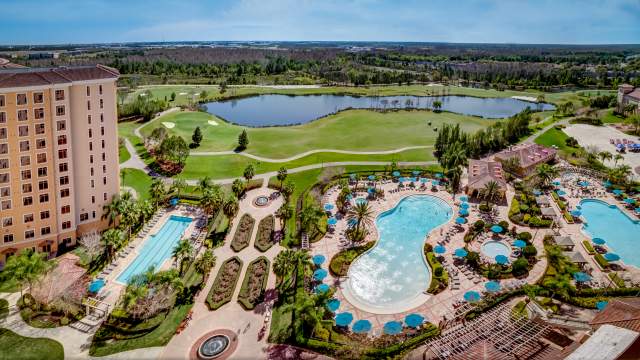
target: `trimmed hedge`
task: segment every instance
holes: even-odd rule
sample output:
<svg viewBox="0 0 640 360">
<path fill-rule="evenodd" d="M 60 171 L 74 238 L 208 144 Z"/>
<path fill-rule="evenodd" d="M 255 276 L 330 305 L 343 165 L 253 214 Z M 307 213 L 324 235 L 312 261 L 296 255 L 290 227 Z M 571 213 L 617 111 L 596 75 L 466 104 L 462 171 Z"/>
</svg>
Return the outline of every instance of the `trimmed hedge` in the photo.
<svg viewBox="0 0 640 360">
<path fill-rule="evenodd" d="M 620 288 L 624 288 L 625 287 L 625 283 L 623 279 L 618 276 L 615 272 L 613 272 L 608 274 L 609 278 Z"/>
<path fill-rule="evenodd" d="M 273 215 L 269 215 L 261 220 L 259 224 L 255 242 L 254 247 L 260 251 L 265 252 L 273 246 L 273 234 L 275 227 L 275 218 Z"/>
<path fill-rule="evenodd" d="M 219 270 L 216 278 L 207 297 L 207 304 L 210 310 L 215 310 L 219 308 L 230 301 L 232 297 L 239 277 L 242 269 L 242 261 L 236 256 L 235 256 L 225 261 L 221 266 Z"/>
<path fill-rule="evenodd" d="M 260 256 L 249 264 L 238 296 L 238 302 L 247 310 L 252 310 L 261 302 L 267 283 L 270 267 L 270 262 L 266 257 Z"/>
<path fill-rule="evenodd" d="M 239 252 L 245 248 L 249 246 L 254 225 L 256 221 L 248 214 L 244 214 L 240 220 L 235 232 L 233 239 L 231 243 L 231 247 L 235 252 Z"/>
<path fill-rule="evenodd" d="M 585 240 L 582 243 L 585 249 L 590 255 L 594 255 L 596 252 L 592 246 L 589 241 Z"/>
<path fill-rule="evenodd" d="M 448 285 L 449 280 L 448 278 L 448 274 L 446 270 L 437 259 L 435 254 L 432 252 L 428 252 L 425 245 L 425 255 L 429 264 L 431 268 L 432 272 L 431 282 L 427 291 L 428 293 L 432 294 L 436 294 L 440 292 L 445 289 Z M 439 276 L 435 275 L 440 272 Z"/>
<path fill-rule="evenodd" d="M 346 276 L 350 265 L 354 259 L 375 245 L 375 241 L 371 241 L 363 245 L 344 250 L 339 252 L 333 256 L 330 262 L 329 268 L 332 274 L 338 276 Z"/>
<path fill-rule="evenodd" d="M 608 267 L 609 266 L 609 262 L 604 258 L 602 254 L 597 253 L 593 256 L 596 261 L 603 269 Z"/>
</svg>

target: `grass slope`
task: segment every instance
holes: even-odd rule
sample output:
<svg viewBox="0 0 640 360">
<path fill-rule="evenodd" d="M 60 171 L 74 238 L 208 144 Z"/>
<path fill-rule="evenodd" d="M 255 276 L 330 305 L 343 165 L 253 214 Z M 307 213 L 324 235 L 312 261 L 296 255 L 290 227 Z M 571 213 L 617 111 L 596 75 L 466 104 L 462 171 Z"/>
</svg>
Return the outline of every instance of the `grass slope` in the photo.
<svg viewBox="0 0 640 360">
<path fill-rule="evenodd" d="M 58 342 L 54 340 L 45 338 L 31 338 L 21 336 L 7 329 L 0 328 L 0 360 L 16 360 L 14 359 L 35 360 L 43 359 L 54 360 L 60 360 L 64 359 L 64 350 L 62 345 Z"/>
</svg>

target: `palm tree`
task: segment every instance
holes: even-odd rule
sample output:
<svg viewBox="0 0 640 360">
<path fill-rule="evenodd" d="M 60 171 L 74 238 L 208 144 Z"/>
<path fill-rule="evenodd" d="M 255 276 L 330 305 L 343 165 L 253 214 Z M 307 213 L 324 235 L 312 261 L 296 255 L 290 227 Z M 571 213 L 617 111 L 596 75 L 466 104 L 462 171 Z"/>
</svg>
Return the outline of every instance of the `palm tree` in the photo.
<svg viewBox="0 0 640 360">
<path fill-rule="evenodd" d="M 282 190 L 284 180 L 287 178 L 288 174 L 286 167 L 282 167 L 278 170 L 277 177 L 277 178 L 280 182 L 280 190 Z"/>
<path fill-rule="evenodd" d="M 486 201 L 487 206 L 492 203 L 496 200 L 501 196 L 499 186 L 497 182 L 492 180 L 485 184 L 484 188 L 480 192 L 480 197 Z"/>
<path fill-rule="evenodd" d="M 176 193 L 176 197 L 180 198 L 180 196 L 182 192 L 186 188 L 187 184 L 185 180 L 180 178 L 176 179 L 175 178 L 171 186 L 170 191 Z"/>
<path fill-rule="evenodd" d="M 150 187 L 149 192 L 150 196 L 156 207 L 160 204 L 164 202 L 167 192 L 165 185 L 162 179 L 156 177 L 153 181 Z"/>
<path fill-rule="evenodd" d="M 614 167 L 617 166 L 618 161 L 623 160 L 624 160 L 624 156 L 618 153 L 617 155 L 616 153 L 613 159 L 614 159 Z"/>
<path fill-rule="evenodd" d="M 107 229 L 102 235 L 101 240 L 105 247 L 106 255 L 107 259 L 111 259 L 116 250 L 122 243 L 123 239 L 123 235 L 121 230 L 117 229 Z"/>
<path fill-rule="evenodd" d="M 211 177 L 206 176 L 203 178 L 198 182 L 197 189 L 200 193 L 204 193 L 205 191 L 206 190 L 211 188 L 212 186 L 212 182 L 210 178 Z"/>
<path fill-rule="evenodd" d="M 273 272 L 280 278 L 280 282 L 278 286 L 280 292 L 288 288 L 295 282 L 295 278 L 292 276 L 289 277 L 289 284 L 285 286 L 286 275 L 291 274 L 296 264 L 296 251 L 289 249 L 284 249 L 276 255 L 273 265 Z"/>
<path fill-rule="evenodd" d="M 640 124 L 640 115 L 638 114 L 637 114 L 629 117 L 626 121 L 632 125 L 634 126 L 635 130 L 634 132 L 636 135 L 639 134 Z"/>
<path fill-rule="evenodd" d="M 187 239 L 183 239 L 175 247 L 172 252 L 172 256 L 179 264 L 179 272 L 182 276 L 183 270 L 184 260 L 188 259 L 192 256 L 194 249 L 192 243 Z"/>
<path fill-rule="evenodd" d="M 548 164 L 540 164 L 536 169 L 536 180 L 539 185 L 540 186 L 545 188 L 549 186 L 551 182 L 558 174 L 557 169 L 553 167 Z"/>
<path fill-rule="evenodd" d="M 312 295 L 306 292 L 302 292 L 296 295 L 296 299 L 294 303 L 285 305 L 283 308 L 284 311 L 293 311 L 294 315 L 294 326 L 298 329 L 304 331 L 303 329 L 310 329 L 311 331 L 319 326 L 324 316 L 326 306 L 321 299 L 326 298 L 326 295 Z"/>
<path fill-rule="evenodd" d="M 27 285 L 30 290 L 33 284 L 43 275 L 49 271 L 53 267 L 53 263 L 46 260 L 46 253 L 38 253 L 30 249 L 27 249 L 14 256 L 9 257 L 1 274 L 3 279 L 14 279 L 20 286 L 20 293 L 22 297 L 24 285 Z"/>
<path fill-rule="evenodd" d="M 237 214 L 239 210 L 239 206 L 238 199 L 232 194 L 230 194 L 230 195 L 224 203 L 222 207 L 223 212 L 227 218 L 231 219 Z"/>
<path fill-rule="evenodd" d="M 233 181 L 232 186 L 232 191 L 235 195 L 236 197 L 240 198 L 244 192 L 246 188 L 246 186 L 244 182 L 239 178 L 238 178 Z"/>
<path fill-rule="evenodd" d="M 215 266 L 216 262 L 216 258 L 214 255 L 212 250 L 208 249 L 196 260 L 195 266 L 197 271 L 203 275 L 204 279 L 205 283 L 211 269 Z"/>
<path fill-rule="evenodd" d="M 223 195 L 221 190 L 219 186 L 213 186 L 204 191 L 200 200 L 200 204 L 203 209 L 208 216 L 213 215 L 221 206 L 223 202 Z"/>
<path fill-rule="evenodd" d="M 610 152 L 606 151 L 603 151 L 598 154 L 603 163 L 607 160 L 611 160 L 613 157 L 613 156 Z"/>
<path fill-rule="evenodd" d="M 130 309 L 140 301 L 138 300 L 144 299 L 147 295 L 149 290 L 147 286 L 143 285 L 129 285 L 126 289 L 122 299 L 122 304 L 125 311 Z"/>
<path fill-rule="evenodd" d="M 120 195 L 113 195 L 111 201 L 103 206 L 103 212 L 102 219 L 108 219 L 108 226 L 117 225 L 117 221 L 119 216 L 120 216 L 122 207 L 122 203 Z"/>
<path fill-rule="evenodd" d="M 303 208 L 300 214 L 300 219 L 301 229 L 303 232 L 310 233 L 312 230 L 317 231 L 319 228 L 319 223 L 324 215 L 324 211 L 311 203 Z"/>
<path fill-rule="evenodd" d="M 137 204 L 129 201 L 127 202 L 123 202 L 122 216 L 121 221 L 121 225 L 126 229 L 127 233 L 127 238 L 128 240 L 131 236 L 132 229 L 140 219 L 140 210 L 137 205 Z"/>
<path fill-rule="evenodd" d="M 249 181 L 253 178 L 255 174 L 255 170 L 252 164 L 248 164 L 243 173 L 244 178 L 248 181 Z"/>
<path fill-rule="evenodd" d="M 276 215 L 281 221 L 281 228 L 284 230 L 286 222 L 292 217 L 293 217 L 293 209 L 291 205 L 287 202 L 283 203 L 281 207 L 277 210 Z"/>
<path fill-rule="evenodd" d="M 358 233 L 362 230 L 366 230 L 366 227 L 372 224 L 373 212 L 369 204 L 370 203 L 362 202 L 357 204 L 351 208 L 348 215 L 348 219 L 351 220 L 353 219 L 356 223 L 356 229 Z"/>
</svg>

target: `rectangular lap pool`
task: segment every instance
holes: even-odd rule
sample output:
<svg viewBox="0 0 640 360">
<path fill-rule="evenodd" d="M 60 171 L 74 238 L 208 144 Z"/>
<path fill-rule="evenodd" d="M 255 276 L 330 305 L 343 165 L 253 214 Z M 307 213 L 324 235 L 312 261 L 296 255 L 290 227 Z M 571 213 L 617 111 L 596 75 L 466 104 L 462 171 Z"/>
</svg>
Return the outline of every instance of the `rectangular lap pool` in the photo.
<svg viewBox="0 0 640 360">
<path fill-rule="evenodd" d="M 173 250 L 182 237 L 185 231 L 192 221 L 192 218 L 172 215 L 166 221 L 158 232 L 154 235 L 149 236 L 145 241 L 140 250 L 138 255 L 118 277 L 117 281 L 126 285 L 132 277 L 144 272 L 150 267 L 160 267 L 171 255 Z"/>
</svg>

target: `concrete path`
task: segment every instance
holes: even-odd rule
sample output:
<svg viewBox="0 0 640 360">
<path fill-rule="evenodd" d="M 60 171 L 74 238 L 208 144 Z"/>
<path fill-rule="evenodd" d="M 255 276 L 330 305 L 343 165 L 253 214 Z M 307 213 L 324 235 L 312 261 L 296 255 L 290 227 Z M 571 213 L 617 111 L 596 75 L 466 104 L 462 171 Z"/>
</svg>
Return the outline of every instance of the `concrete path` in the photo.
<svg viewBox="0 0 640 360">
<path fill-rule="evenodd" d="M 128 138 L 124 138 L 125 146 L 131 157 L 125 162 L 120 164 L 120 169 L 126 168 L 130 168 L 142 170 L 148 173 L 150 170 L 141 158 L 137 152 L 135 148 L 131 143 Z"/>
<path fill-rule="evenodd" d="M 134 129 L 134 134 L 140 138 L 142 139 L 143 137 L 140 131 L 140 129 L 146 126 L 165 115 L 171 113 L 182 110 L 178 107 L 173 107 L 157 114 L 154 118 L 147 122 L 141 125 Z"/>
</svg>

